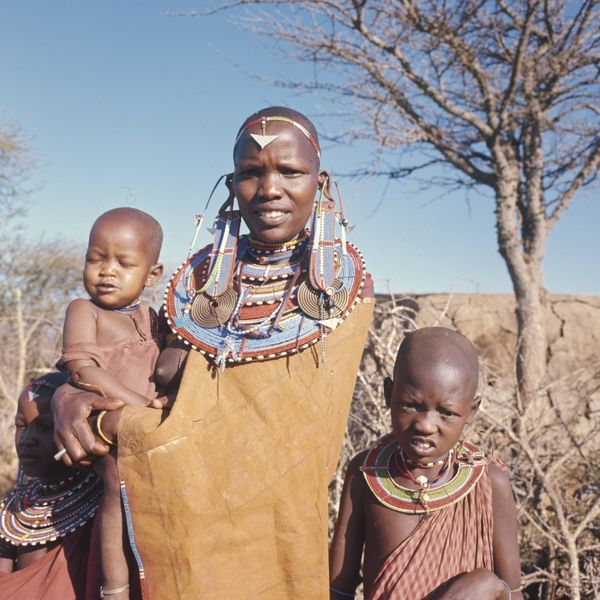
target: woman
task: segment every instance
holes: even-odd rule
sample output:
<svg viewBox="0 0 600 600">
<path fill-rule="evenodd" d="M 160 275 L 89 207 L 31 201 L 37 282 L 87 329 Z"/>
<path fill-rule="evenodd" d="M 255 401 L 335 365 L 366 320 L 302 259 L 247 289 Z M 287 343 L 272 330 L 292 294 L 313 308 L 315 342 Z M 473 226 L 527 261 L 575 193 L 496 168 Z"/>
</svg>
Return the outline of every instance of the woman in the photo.
<svg viewBox="0 0 600 600">
<path fill-rule="evenodd" d="M 328 598 L 327 551 L 327 486 L 336 466 L 356 376 L 372 310 L 371 286 L 359 253 L 345 241 L 345 220 L 331 199 L 329 176 L 321 170 L 318 137 L 313 124 L 299 112 L 277 106 L 263 109 L 245 121 L 234 144 L 234 174 L 227 180 L 231 193 L 214 225 L 215 242 L 190 258 L 174 276 L 168 287 L 166 311 L 173 332 L 191 347 L 177 397 L 167 417 L 146 408 L 130 407 L 107 414 L 103 433 L 110 437 L 118 419 L 119 466 L 136 554 L 150 598 L 250 598 L 297 599 Z M 57 442 L 68 450 L 67 462 L 107 451 L 93 435 L 85 422 L 92 409 L 117 409 L 121 403 L 63 389 L 54 399 Z M 241 217 L 250 235 L 238 236 Z M 232 210 L 234 195 L 240 212 Z"/>
</svg>

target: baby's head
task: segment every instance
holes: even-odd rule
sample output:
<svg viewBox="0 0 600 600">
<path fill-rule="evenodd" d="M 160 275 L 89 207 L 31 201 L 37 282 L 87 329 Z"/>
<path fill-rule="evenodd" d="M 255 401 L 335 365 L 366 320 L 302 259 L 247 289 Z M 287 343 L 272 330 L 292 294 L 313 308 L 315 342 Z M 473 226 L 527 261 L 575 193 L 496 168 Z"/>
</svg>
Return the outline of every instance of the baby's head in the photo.
<svg viewBox="0 0 600 600">
<path fill-rule="evenodd" d="M 294 239 L 303 233 L 311 214 L 318 185 L 323 182 L 325 174 L 320 171 L 320 152 L 317 131 L 309 119 L 297 111 L 283 107 L 269 107 L 259 111 L 247 119 L 239 130 L 234 147 L 234 165 L 233 186 L 243 219 L 250 231 L 251 236 L 259 241 L 278 244 Z"/>
<path fill-rule="evenodd" d="M 68 373 L 51 373 L 34 381 L 26 386 L 19 396 L 15 421 L 15 445 L 21 468 L 28 477 L 38 477 L 50 480 L 58 480 L 66 474 L 66 468 L 61 461 L 55 461 L 53 457 L 57 450 L 53 438 L 53 421 L 51 411 L 51 398 L 57 386 L 67 381 Z"/>
<path fill-rule="evenodd" d="M 111 310 L 127 307 L 139 299 L 145 287 L 154 285 L 162 278 L 163 266 L 158 261 L 162 240 L 162 229 L 159 223 L 147 213 L 134 208 L 124 207 L 111 210 L 101 215 L 92 226 L 89 239 L 84 272 L 84 286 L 94 303 L 104 308 Z"/>
<path fill-rule="evenodd" d="M 384 385 L 386 402 L 391 411 L 392 430 L 397 441 L 407 459 L 416 464 L 432 462 L 445 456 L 461 437 L 465 425 L 473 420 L 479 404 L 477 395 L 479 364 L 476 352 L 469 340 L 455 331 L 440 327 L 430 327 L 416 330 L 405 337 L 399 348 L 394 369 L 394 379 L 386 378 Z"/>
</svg>

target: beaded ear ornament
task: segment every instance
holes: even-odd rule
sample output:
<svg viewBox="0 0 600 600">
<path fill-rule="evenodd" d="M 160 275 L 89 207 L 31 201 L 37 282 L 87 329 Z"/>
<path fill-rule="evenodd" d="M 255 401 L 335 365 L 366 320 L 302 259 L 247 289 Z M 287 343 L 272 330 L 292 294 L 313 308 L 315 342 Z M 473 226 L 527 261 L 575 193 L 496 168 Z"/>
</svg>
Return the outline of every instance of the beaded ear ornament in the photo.
<svg viewBox="0 0 600 600">
<path fill-rule="evenodd" d="M 311 229 L 297 238 L 281 244 L 270 244 L 239 235 L 241 219 L 239 211 L 233 210 L 233 190 L 231 176 L 227 176 L 228 198 L 220 210 L 213 228 L 213 244 L 195 253 L 190 252 L 187 259 L 172 277 L 165 294 L 165 313 L 171 328 L 178 338 L 212 359 L 217 366 L 272 358 L 301 351 L 320 340 L 325 341 L 327 334 L 338 326 L 350 313 L 358 301 L 365 277 L 364 263 L 359 251 L 346 241 L 344 211 L 337 212 L 329 190 L 329 177 L 324 180 L 314 207 Z M 341 240 L 335 237 L 337 223 L 342 225 Z"/>
<path fill-rule="evenodd" d="M 229 191 L 228 198 L 220 209 L 212 229 L 214 238 L 206 271 L 206 277 L 201 281 L 197 281 L 197 273 L 191 270 L 184 280 L 188 298 L 184 311 L 190 314 L 193 321 L 204 327 L 222 327 L 232 315 L 237 299 L 237 294 L 230 285 L 232 280 L 237 257 L 237 245 L 241 220 L 240 212 L 233 210 L 234 195 L 233 190 L 232 173 L 219 178 L 209 197 L 205 210 L 219 182 L 225 177 L 225 184 Z M 197 216 L 196 230 L 188 256 L 189 259 L 203 221 L 204 213 Z"/>
<path fill-rule="evenodd" d="M 389 473 L 392 462 L 396 460 L 398 445 L 392 433 L 381 438 L 369 451 L 361 468 L 367 485 L 380 503 L 394 511 L 410 514 L 427 514 L 444 508 L 460 501 L 472 491 L 484 472 L 487 462 L 484 456 L 476 446 L 464 441 L 459 443 L 444 460 L 450 469 L 452 461 L 456 466 L 456 472 L 448 482 L 436 487 L 431 485 L 436 479 L 429 480 L 423 476 L 414 479 L 421 489 L 415 490 L 403 486 L 396 482 Z M 400 470 L 408 470 L 405 462 Z"/>
</svg>

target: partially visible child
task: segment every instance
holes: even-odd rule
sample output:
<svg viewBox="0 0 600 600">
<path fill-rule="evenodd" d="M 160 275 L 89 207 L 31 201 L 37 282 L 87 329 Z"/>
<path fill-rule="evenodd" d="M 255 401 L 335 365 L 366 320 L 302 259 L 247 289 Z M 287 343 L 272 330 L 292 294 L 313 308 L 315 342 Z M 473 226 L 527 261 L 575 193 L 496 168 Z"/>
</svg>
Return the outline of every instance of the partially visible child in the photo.
<svg viewBox="0 0 600 600">
<path fill-rule="evenodd" d="M 58 366 L 67 370 L 76 386 L 131 405 L 147 405 L 162 409 L 163 403 L 158 398 L 157 387 L 153 373 L 160 349 L 157 314 L 140 300 L 143 290 L 157 283 L 162 278 L 163 266 L 158 261 L 162 240 L 162 230 L 158 222 L 148 214 L 133 208 L 117 208 L 100 215 L 91 229 L 86 255 L 83 282 L 90 299 L 76 299 L 67 307 L 63 336 L 63 352 Z M 104 479 L 104 494 L 99 513 L 103 578 L 101 594 L 114 600 L 128 600 L 130 577 L 124 541 L 119 479 L 116 462 L 116 450 L 113 446 L 110 453 L 95 464 L 96 472 Z M 104 442 L 113 445 L 102 430 L 103 411 L 97 417 L 95 429 Z"/>
<path fill-rule="evenodd" d="M 50 403 L 54 389 L 65 381 L 64 374 L 52 373 L 29 384 L 19 396 L 15 422 L 16 426 L 15 441 L 21 474 L 17 484 L 0 506 L 0 600 L 57 598 L 71 600 L 87 598 L 85 589 L 93 589 L 96 597 L 99 583 L 98 566 L 94 561 L 99 559 L 92 544 L 92 521 L 102 494 L 102 482 L 92 471 L 84 472 L 67 468 L 61 463 L 53 460 L 56 449 L 53 439 L 53 426 Z"/>
<path fill-rule="evenodd" d="M 420 329 L 407 335 L 398 350 L 393 379 L 385 378 L 384 385 L 385 400 L 391 411 L 392 432 L 368 450 L 357 455 L 348 467 L 330 555 L 331 600 L 347 600 L 353 597 L 361 578 L 361 556 L 365 599 L 370 600 L 468 598 L 497 600 L 520 599 L 520 566 L 515 505 L 509 478 L 501 464 L 486 458 L 475 446 L 462 440 L 464 427 L 474 419 L 480 400 L 477 395 L 479 365 L 475 349 L 465 337 L 449 329 L 437 327 Z"/>
</svg>

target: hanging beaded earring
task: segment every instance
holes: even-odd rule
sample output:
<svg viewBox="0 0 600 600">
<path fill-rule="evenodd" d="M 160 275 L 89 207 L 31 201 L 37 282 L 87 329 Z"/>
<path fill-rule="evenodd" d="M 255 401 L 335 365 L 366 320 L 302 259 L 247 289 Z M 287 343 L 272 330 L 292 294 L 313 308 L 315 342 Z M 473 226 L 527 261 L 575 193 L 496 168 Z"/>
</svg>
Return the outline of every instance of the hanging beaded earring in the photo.
<svg viewBox="0 0 600 600">
<path fill-rule="evenodd" d="M 331 319 L 335 319 L 341 315 L 348 303 L 348 291 L 340 280 L 336 279 L 336 265 L 340 262 L 336 257 L 335 243 L 336 223 L 341 219 L 340 214 L 336 213 L 335 201 L 330 192 L 331 176 L 325 173 L 313 211 L 309 245 L 308 279 L 301 284 L 298 291 L 298 302 L 303 312 L 327 326 Z M 341 251 L 346 252 L 345 243 Z M 344 218 L 343 229 L 347 223 Z"/>
<path fill-rule="evenodd" d="M 233 210 L 234 195 L 233 186 L 233 174 L 228 174 L 224 180 L 230 194 L 220 209 L 212 230 L 213 234 L 212 250 L 207 261 L 197 269 L 191 271 L 186 282 L 186 287 L 188 294 L 188 302 L 186 309 L 193 321 L 206 328 L 222 327 L 232 314 L 236 304 L 238 295 L 231 285 L 233 278 L 237 256 L 237 246 L 239 235 L 241 219 L 240 211 Z M 201 224 L 201 219 L 197 219 L 197 232 Z M 196 232 L 193 244 L 197 236 Z"/>
</svg>

